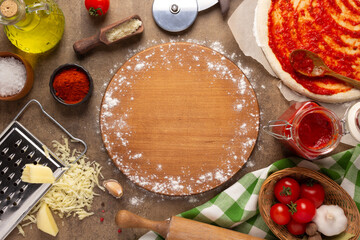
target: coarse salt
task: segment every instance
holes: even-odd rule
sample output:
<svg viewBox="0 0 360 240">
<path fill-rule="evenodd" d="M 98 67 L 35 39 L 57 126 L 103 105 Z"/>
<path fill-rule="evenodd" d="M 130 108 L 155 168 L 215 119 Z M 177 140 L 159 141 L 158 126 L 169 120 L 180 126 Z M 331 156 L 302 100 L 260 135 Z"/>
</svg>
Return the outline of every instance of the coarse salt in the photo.
<svg viewBox="0 0 360 240">
<path fill-rule="evenodd" d="M 3 97 L 10 96 L 19 93 L 25 85 L 26 77 L 27 76 L 25 67 L 23 63 L 13 57 L 0 57 L 0 96 Z"/>
</svg>

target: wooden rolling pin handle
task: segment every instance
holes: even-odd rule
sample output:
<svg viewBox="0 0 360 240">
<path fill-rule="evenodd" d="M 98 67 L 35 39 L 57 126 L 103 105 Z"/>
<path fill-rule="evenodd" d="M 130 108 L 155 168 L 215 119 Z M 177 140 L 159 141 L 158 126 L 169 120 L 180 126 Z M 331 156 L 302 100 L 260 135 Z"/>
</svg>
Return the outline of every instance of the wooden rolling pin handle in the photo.
<svg viewBox="0 0 360 240">
<path fill-rule="evenodd" d="M 101 43 L 99 36 L 100 35 L 93 35 L 93 36 L 86 38 L 80 40 L 74 43 L 73 48 L 77 55 L 82 55 L 86 53 L 97 46 L 99 46 Z"/>
<path fill-rule="evenodd" d="M 143 228 L 154 231 L 160 234 L 161 236 L 166 237 L 168 232 L 169 226 L 169 221 L 154 221 L 143 218 L 128 211 L 124 210 L 120 210 L 117 214 L 115 220 L 116 224 L 121 228 Z"/>
<path fill-rule="evenodd" d="M 196 240 L 218 240 L 222 239 L 231 240 L 263 240 L 263 239 L 242 233 L 233 230 L 227 229 L 212 225 L 180 217 L 174 216 L 170 222 L 169 232 L 167 236 L 166 240 L 189 240 L 187 239 Z"/>
</svg>

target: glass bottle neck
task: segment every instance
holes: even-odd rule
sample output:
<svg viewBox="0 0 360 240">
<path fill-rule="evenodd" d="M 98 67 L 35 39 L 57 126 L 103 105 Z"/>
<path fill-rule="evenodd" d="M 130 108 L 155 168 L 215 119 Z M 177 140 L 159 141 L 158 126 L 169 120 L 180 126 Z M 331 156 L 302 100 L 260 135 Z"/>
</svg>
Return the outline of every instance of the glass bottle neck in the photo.
<svg viewBox="0 0 360 240">
<path fill-rule="evenodd" d="M 23 0 L 0 0 L 0 24 L 9 25 L 14 25 L 18 28 L 21 29 L 25 27 L 29 26 L 34 19 L 34 15 L 38 14 L 38 11 L 42 11 L 46 14 L 50 14 L 51 9 L 49 4 L 45 2 L 37 3 L 26 5 Z M 11 7 L 11 14 L 8 12 Z"/>
<path fill-rule="evenodd" d="M 18 1 L 19 0 L 0 0 L 0 24 L 9 25 L 13 25 L 25 18 L 26 13 L 25 4 L 22 0 Z"/>
</svg>

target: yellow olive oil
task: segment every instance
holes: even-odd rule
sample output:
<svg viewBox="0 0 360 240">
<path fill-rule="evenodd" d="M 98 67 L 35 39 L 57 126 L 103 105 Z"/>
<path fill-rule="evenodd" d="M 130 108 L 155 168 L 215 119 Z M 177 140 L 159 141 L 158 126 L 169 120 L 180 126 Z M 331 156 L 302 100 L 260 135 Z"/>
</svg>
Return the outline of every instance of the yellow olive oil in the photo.
<svg viewBox="0 0 360 240">
<path fill-rule="evenodd" d="M 44 0 L 40 1 L 32 0 L 25 0 L 25 5 L 31 5 L 40 2 L 44 2 L 48 4 L 50 10 L 39 10 L 25 14 L 25 18 L 13 25 L 8 25 L 4 27 L 5 32 L 8 38 L 12 43 L 14 45 L 25 52 L 32 53 L 44 53 L 55 47 L 61 39 L 63 34 L 65 21 L 64 16 L 60 8 L 55 3 L 50 0 Z"/>
</svg>

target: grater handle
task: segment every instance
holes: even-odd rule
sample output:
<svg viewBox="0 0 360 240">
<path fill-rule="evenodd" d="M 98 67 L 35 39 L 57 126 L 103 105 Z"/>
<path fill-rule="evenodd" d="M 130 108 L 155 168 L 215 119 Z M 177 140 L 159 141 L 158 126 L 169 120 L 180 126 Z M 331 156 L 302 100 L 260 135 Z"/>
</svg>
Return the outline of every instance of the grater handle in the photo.
<svg viewBox="0 0 360 240">
<path fill-rule="evenodd" d="M 42 104 L 41 106 L 40 102 L 34 99 L 32 99 L 25 105 L 15 117 L 13 121 L 17 121 L 18 119 L 23 113 L 30 104 L 33 103 L 33 102 L 38 104 L 42 112 L 54 123 L 61 129 L 73 140 L 77 142 L 79 142 L 84 146 L 84 150 L 81 153 L 71 164 L 75 163 L 86 153 L 87 149 L 87 145 L 84 141 L 80 139 L 75 137 L 68 131 L 58 122 L 50 115 L 44 110 Z"/>
</svg>

